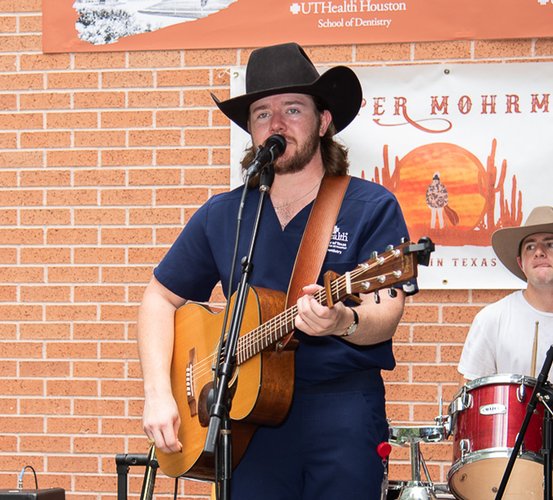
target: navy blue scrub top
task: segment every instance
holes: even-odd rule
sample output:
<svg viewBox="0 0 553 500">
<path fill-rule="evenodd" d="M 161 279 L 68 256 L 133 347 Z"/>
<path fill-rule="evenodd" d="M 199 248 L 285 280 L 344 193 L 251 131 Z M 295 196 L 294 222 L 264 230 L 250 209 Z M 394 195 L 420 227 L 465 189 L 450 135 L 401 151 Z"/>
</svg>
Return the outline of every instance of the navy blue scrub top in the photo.
<svg viewBox="0 0 553 500">
<path fill-rule="evenodd" d="M 192 217 L 154 272 L 157 279 L 172 292 L 188 300 L 203 302 L 208 300 L 215 285 L 220 281 L 227 298 L 230 265 L 233 254 L 238 212 L 243 189 L 241 186 L 233 191 L 212 197 Z M 382 252 L 387 246 L 400 244 L 402 238 L 408 238 L 408 233 L 400 207 L 395 197 L 382 186 L 356 177 L 352 177 L 338 217 L 319 279 L 321 285 L 323 273 L 330 269 L 342 275 L 370 258 L 373 251 Z M 297 331 L 295 335 L 300 342 L 296 355 L 296 383 L 300 386 L 321 382 L 343 376 L 355 371 L 377 368 L 391 370 L 395 365 L 391 340 L 371 346 L 355 346 L 335 336 L 311 337 Z M 267 198 L 262 214 L 253 260 L 253 270 L 250 277 L 250 285 L 286 292 L 298 249 L 312 205 L 307 206 L 282 229 L 270 200 Z M 242 228 L 233 287 L 234 292 L 241 275 L 240 260 L 248 251 L 260 194 L 257 189 L 250 189 L 243 210 Z"/>
</svg>

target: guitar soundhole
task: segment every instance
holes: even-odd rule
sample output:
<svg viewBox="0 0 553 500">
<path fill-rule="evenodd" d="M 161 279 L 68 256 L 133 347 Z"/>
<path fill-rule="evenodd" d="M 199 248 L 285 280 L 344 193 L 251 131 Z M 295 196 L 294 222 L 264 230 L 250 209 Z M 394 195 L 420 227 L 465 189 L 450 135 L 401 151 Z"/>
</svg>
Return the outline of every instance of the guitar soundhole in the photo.
<svg viewBox="0 0 553 500">
<path fill-rule="evenodd" d="M 213 390 L 213 382 L 210 382 L 203 387 L 200 393 L 199 401 L 198 406 L 198 419 L 201 426 L 206 427 L 209 425 L 210 415 L 210 409 L 214 402 L 215 394 Z M 231 401 L 236 391 L 236 383 L 229 386 L 228 394 Z"/>
<path fill-rule="evenodd" d="M 213 403 L 214 394 L 212 390 L 213 386 L 213 382 L 210 382 L 203 387 L 200 393 L 198 408 L 198 416 L 200 424 L 204 427 L 206 427 L 209 425 L 209 421 L 210 415 L 209 416 L 210 409 Z"/>
</svg>

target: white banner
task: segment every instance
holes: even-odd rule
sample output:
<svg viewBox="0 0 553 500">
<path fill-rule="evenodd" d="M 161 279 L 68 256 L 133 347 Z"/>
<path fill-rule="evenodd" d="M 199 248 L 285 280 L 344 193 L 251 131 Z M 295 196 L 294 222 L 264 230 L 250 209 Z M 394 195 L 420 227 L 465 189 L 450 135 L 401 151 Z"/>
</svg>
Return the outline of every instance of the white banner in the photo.
<svg viewBox="0 0 553 500">
<path fill-rule="evenodd" d="M 419 267 L 421 289 L 501 289 L 520 288 L 525 284 L 506 270 L 498 260 L 490 245 L 492 233 L 499 227 L 520 226 L 535 206 L 553 204 L 551 163 L 553 146 L 549 136 L 553 126 L 550 96 L 553 89 L 553 62 L 500 64 L 417 65 L 390 67 L 353 67 L 363 86 L 364 102 L 358 117 L 339 137 L 350 148 L 351 174 L 383 184 L 396 195 L 403 209 L 412 240 L 429 235 L 437 246 L 428 268 Z M 233 124 L 231 134 L 232 186 L 241 183 L 239 163 L 250 137 Z M 244 68 L 234 68 L 232 72 L 231 96 L 244 93 Z"/>
</svg>

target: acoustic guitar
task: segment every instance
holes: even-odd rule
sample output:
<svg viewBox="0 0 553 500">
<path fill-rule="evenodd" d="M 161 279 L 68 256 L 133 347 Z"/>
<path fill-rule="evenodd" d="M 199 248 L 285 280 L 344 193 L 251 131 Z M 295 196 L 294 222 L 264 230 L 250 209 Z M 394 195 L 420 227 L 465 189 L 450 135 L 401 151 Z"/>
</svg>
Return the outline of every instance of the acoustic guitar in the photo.
<svg viewBox="0 0 553 500">
<path fill-rule="evenodd" d="M 230 387 L 232 402 L 230 413 L 232 425 L 232 464 L 237 465 L 258 425 L 279 425 L 286 416 L 292 400 L 294 373 L 294 341 L 284 344 L 283 339 L 293 332 L 297 309 L 295 305 L 285 310 L 285 293 L 252 287 L 248 294 L 242 326 L 236 349 L 236 368 Z M 180 452 L 167 454 L 156 450 L 159 466 L 166 475 L 174 477 L 181 476 L 204 480 L 214 480 L 214 456 L 203 451 L 209 424 L 210 397 L 224 313 L 215 313 L 206 306 L 198 303 L 187 303 L 176 311 L 174 347 L 171 372 L 172 390 L 177 403 L 181 420 L 179 437 L 184 449 Z M 334 303 L 355 297 L 358 293 L 368 294 L 414 278 L 417 274 L 417 264 L 426 265 L 435 245 L 425 237 L 418 244 L 404 243 L 377 255 L 341 276 L 329 270 L 324 277 L 324 287 L 314 295 L 319 303 L 332 307 Z M 232 310 L 234 303 L 234 295 L 229 303 Z"/>
</svg>

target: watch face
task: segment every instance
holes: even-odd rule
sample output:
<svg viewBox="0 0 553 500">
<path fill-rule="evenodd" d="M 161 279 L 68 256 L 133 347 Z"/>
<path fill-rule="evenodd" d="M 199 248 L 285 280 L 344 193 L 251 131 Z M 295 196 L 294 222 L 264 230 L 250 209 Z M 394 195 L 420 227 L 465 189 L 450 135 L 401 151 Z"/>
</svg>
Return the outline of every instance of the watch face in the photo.
<svg viewBox="0 0 553 500">
<path fill-rule="evenodd" d="M 356 321 L 349 326 L 346 334 L 347 336 L 351 335 L 356 331 L 358 324 Z"/>
</svg>

